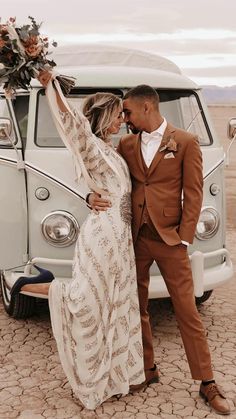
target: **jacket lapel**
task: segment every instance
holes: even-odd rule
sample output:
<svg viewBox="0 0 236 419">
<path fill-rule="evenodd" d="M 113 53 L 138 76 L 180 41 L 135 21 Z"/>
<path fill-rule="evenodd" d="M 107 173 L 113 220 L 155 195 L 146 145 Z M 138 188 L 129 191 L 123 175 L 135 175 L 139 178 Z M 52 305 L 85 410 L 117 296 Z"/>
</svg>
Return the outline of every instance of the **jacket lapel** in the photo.
<svg viewBox="0 0 236 419">
<path fill-rule="evenodd" d="M 138 165 L 142 172 L 143 173 L 145 173 L 143 163 L 141 152 L 141 133 L 140 133 L 137 135 L 136 136 L 134 148 L 135 160 L 137 161 Z"/>
<path fill-rule="evenodd" d="M 176 129 L 170 124 L 168 123 L 165 131 L 160 145 L 155 155 L 149 168 L 148 175 L 149 176 L 153 173 L 161 159 L 162 159 L 164 155 L 163 151 L 160 151 L 168 142 L 171 136 L 173 136 L 174 139 L 174 133 Z"/>
</svg>

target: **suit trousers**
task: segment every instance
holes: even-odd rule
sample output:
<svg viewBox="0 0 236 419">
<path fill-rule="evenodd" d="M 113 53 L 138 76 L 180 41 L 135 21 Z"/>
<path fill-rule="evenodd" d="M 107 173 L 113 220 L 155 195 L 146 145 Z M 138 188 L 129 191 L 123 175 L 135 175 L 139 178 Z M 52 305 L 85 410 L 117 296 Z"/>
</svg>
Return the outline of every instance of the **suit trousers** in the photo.
<svg viewBox="0 0 236 419">
<path fill-rule="evenodd" d="M 170 295 L 173 305 L 184 346 L 192 377 L 194 380 L 209 380 L 213 378 L 210 354 L 205 332 L 195 301 L 192 273 L 186 246 L 182 244 L 171 246 L 167 245 L 160 237 L 149 228 L 147 224 L 144 224 L 139 231 L 139 234 L 135 246 L 139 300 L 141 316 L 144 356 L 144 365 L 145 369 L 153 368 L 154 362 L 154 353 L 152 339 L 152 334 L 148 310 L 148 292 L 150 277 L 149 268 L 155 260 L 163 277 Z"/>
</svg>

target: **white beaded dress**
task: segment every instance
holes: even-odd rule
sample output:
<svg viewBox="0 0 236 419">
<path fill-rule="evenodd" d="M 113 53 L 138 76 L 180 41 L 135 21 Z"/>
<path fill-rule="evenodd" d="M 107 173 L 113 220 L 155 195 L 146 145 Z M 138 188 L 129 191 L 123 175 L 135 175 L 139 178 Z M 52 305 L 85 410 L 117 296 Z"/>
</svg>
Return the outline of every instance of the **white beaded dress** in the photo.
<svg viewBox="0 0 236 419">
<path fill-rule="evenodd" d="M 73 151 L 75 166 L 82 160 L 90 177 L 94 180 L 99 188 L 108 191 L 113 206 L 106 211 L 96 214 L 91 211 L 82 226 L 76 243 L 71 281 L 62 283 L 56 279 L 51 283 L 49 291 L 49 303 L 52 326 L 62 366 L 75 395 L 87 409 L 93 409 L 112 396 L 118 394 L 128 394 L 130 385 L 142 383 L 145 379 L 144 372 L 140 316 L 137 289 L 135 260 L 131 232 L 131 183 L 128 169 L 124 160 L 114 149 L 92 133 L 89 122 L 80 111 L 72 109 L 72 112 L 60 113 L 61 122 L 65 135 L 63 139 L 68 148 Z"/>
</svg>

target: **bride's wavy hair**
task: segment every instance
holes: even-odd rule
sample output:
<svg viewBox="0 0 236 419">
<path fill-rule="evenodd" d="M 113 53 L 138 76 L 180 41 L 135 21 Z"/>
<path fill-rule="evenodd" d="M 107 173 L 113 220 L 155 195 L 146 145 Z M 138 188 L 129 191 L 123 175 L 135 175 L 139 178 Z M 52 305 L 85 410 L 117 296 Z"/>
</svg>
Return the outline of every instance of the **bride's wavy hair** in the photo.
<svg viewBox="0 0 236 419">
<path fill-rule="evenodd" d="M 120 98 L 112 93 L 98 92 L 98 93 L 90 95 L 85 99 L 83 106 L 83 114 L 86 116 L 90 123 L 92 131 L 95 135 L 105 141 L 109 141 L 109 129 L 117 115 L 117 112 L 122 103 Z"/>
</svg>

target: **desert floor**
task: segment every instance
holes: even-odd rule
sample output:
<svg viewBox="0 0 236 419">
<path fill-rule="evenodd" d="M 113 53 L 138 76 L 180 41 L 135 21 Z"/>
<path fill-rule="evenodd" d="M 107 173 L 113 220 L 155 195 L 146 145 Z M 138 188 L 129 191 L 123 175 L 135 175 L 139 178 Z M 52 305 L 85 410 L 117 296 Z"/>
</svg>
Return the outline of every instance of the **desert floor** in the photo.
<svg viewBox="0 0 236 419">
<path fill-rule="evenodd" d="M 115 397 L 108 401 L 92 412 L 85 409 L 71 397 L 71 391 L 61 367 L 52 333 L 48 310 L 42 310 L 32 318 L 24 320 L 16 320 L 7 316 L 0 302 L 0 326 L 1 330 L 0 343 L 0 418 L 39 419 L 84 419 L 93 418 L 106 419 L 115 418 L 150 419 L 161 418 L 165 419 L 218 418 L 200 398 L 198 394 L 199 384 L 191 379 L 187 362 L 172 307 L 169 301 L 152 301 L 150 305 L 153 331 L 156 361 L 160 369 L 160 383 L 152 385 L 140 393 L 123 397 L 119 400 Z M 236 419 L 236 275 L 232 282 L 214 291 L 210 299 L 199 307 L 207 333 L 216 379 L 228 398 L 232 409 L 231 419 Z M 226 176 L 227 208 L 227 245 L 230 250 L 235 269 L 236 262 L 236 142 L 231 149 L 230 164 L 225 170 Z M 236 117 L 236 107 L 226 107 L 210 106 L 209 110 L 216 130 L 226 151 L 229 144 L 226 134 L 227 122 L 230 117 Z"/>
</svg>

